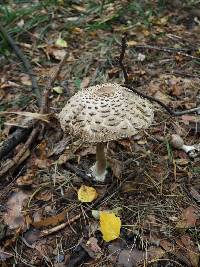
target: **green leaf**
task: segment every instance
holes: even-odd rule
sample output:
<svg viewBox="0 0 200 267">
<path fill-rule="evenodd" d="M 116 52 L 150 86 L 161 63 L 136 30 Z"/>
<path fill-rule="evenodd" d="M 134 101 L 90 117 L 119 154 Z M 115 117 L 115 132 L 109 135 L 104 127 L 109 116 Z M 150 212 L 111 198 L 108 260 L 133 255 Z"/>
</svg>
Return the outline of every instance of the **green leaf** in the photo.
<svg viewBox="0 0 200 267">
<path fill-rule="evenodd" d="M 55 43 L 57 46 L 66 48 L 68 46 L 66 41 L 64 39 L 60 38 L 59 37 L 56 41 L 56 43 Z"/>
</svg>

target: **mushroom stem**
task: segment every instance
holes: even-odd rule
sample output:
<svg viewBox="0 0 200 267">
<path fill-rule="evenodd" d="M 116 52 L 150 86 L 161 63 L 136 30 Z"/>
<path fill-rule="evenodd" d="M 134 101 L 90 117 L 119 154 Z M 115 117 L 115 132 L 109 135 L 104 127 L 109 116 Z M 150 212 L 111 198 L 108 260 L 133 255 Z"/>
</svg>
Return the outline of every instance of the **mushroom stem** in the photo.
<svg viewBox="0 0 200 267">
<path fill-rule="evenodd" d="M 98 143 L 96 147 L 96 161 L 95 165 L 91 167 L 92 173 L 96 181 L 104 182 L 106 174 L 107 173 L 106 168 L 107 164 L 106 163 L 106 159 L 104 150 L 105 144 L 103 143 Z"/>
<path fill-rule="evenodd" d="M 192 146 L 184 145 L 180 148 L 183 150 L 187 153 L 193 150 L 195 150 L 195 146 Z"/>
<path fill-rule="evenodd" d="M 105 146 L 104 143 L 98 143 L 96 147 L 96 161 L 97 173 L 100 175 L 104 173 L 106 169 L 106 159 L 104 149 Z"/>
</svg>

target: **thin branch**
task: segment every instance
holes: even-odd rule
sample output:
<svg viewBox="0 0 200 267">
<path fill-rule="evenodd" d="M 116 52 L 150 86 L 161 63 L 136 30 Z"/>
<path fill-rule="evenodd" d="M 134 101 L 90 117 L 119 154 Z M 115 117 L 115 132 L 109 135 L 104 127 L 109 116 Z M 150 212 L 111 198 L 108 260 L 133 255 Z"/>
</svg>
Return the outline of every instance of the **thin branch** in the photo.
<svg viewBox="0 0 200 267">
<path fill-rule="evenodd" d="M 126 41 L 127 43 L 127 34 L 125 33 L 122 38 L 121 46 L 121 50 L 119 60 L 119 64 L 122 70 L 124 76 L 125 82 L 125 84 L 121 86 L 123 86 L 129 89 L 140 96 L 149 100 L 155 102 L 165 109 L 171 116 L 180 116 L 186 114 L 188 114 L 200 111 L 200 107 L 197 107 L 192 109 L 181 111 L 174 111 L 169 107 L 159 100 L 145 94 L 132 87 L 129 82 L 128 77 L 125 66 L 124 66 L 123 62 L 125 53 L 127 46 Z M 158 49 L 157 47 L 151 46 L 145 46 L 145 48 Z M 170 51 L 171 53 L 171 50 L 166 50 L 164 50 L 168 52 Z M 141 47 L 144 48 L 144 46 Z M 200 58 L 198 58 L 199 59 L 200 61 Z"/>
<path fill-rule="evenodd" d="M 39 128 L 37 127 L 33 129 L 29 137 L 24 145 L 20 151 L 11 159 L 3 166 L 0 172 L 0 178 L 4 177 L 4 175 L 8 173 L 8 171 L 12 169 L 14 166 L 18 166 L 22 157 L 24 156 L 25 152 L 29 149 L 36 137 L 39 131 Z"/>
<path fill-rule="evenodd" d="M 121 52 L 119 58 L 119 64 L 122 70 L 125 82 L 125 84 L 129 84 L 129 80 L 127 72 L 125 67 L 123 63 L 124 58 L 126 49 L 127 47 L 127 33 L 124 33 L 122 37 L 121 44 Z"/>
<path fill-rule="evenodd" d="M 171 48 L 165 47 L 161 47 L 149 45 L 135 45 L 134 48 L 142 49 L 146 49 L 162 51 L 164 52 L 176 54 L 181 55 L 185 57 L 192 58 L 190 59 L 199 60 L 200 62 L 200 58 L 183 52 L 181 51 L 189 51 L 189 49 L 172 48 L 170 47 Z"/>
<path fill-rule="evenodd" d="M 48 102 L 49 94 L 50 90 L 55 82 L 55 81 L 60 73 L 62 69 L 62 67 L 63 67 L 68 56 L 69 55 L 67 51 L 66 53 L 61 61 L 54 72 L 52 74 L 49 80 L 43 93 L 42 101 L 41 106 L 40 113 L 48 113 Z"/>
<path fill-rule="evenodd" d="M 174 111 L 162 102 L 159 100 L 151 96 L 149 96 L 141 92 L 140 92 L 136 89 L 129 85 L 121 85 L 129 89 L 133 92 L 137 94 L 142 97 L 154 102 L 155 102 L 165 109 L 171 116 L 179 116 L 192 113 L 197 112 L 200 110 L 200 107 L 193 108 L 188 110 L 178 111 Z"/>
<path fill-rule="evenodd" d="M 8 34 L 2 25 L 0 25 L 0 31 L 2 34 L 4 38 L 8 43 L 13 50 L 17 56 L 22 62 L 26 71 L 30 77 L 32 84 L 32 88 L 36 95 L 37 101 L 39 106 L 41 103 L 41 94 L 38 86 L 37 81 L 32 69 L 31 65 L 21 50 L 16 44 L 12 37 Z"/>
<path fill-rule="evenodd" d="M 5 156 L 9 154 L 11 150 L 13 150 L 16 146 L 17 145 L 25 140 L 28 135 L 31 131 L 31 130 L 29 127 L 28 129 L 22 128 L 17 128 L 17 130 L 10 135 L 3 143 L 3 144 L 0 148 L 0 160 L 4 158 Z"/>
</svg>

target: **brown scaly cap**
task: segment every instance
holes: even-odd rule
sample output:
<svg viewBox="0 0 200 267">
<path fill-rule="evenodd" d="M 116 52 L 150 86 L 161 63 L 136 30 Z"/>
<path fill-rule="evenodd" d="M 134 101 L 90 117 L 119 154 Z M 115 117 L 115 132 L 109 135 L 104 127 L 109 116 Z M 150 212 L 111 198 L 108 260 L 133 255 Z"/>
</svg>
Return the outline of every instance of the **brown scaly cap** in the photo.
<svg viewBox="0 0 200 267">
<path fill-rule="evenodd" d="M 80 91 L 70 98 L 68 102 L 59 115 L 61 126 L 64 131 L 82 139 L 85 142 L 94 143 L 111 141 L 112 140 L 116 140 L 132 136 L 136 134 L 141 130 L 149 127 L 153 120 L 153 106 L 148 100 L 144 99 L 130 90 L 118 84 L 107 83 L 100 85 L 92 86 L 86 89 Z"/>
</svg>

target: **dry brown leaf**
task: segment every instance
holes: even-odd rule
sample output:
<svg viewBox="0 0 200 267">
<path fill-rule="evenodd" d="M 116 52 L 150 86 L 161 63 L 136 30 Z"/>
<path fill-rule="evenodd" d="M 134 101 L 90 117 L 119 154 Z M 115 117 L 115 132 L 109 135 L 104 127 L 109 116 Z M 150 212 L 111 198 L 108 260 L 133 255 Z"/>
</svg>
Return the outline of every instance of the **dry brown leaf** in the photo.
<svg viewBox="0 0 200 267">
<path fill-rule="evenodd" d="M 34 176 L 32 172 L 30 170 L 30 172 L 23 176 L 20 176 L 16 181 L 17 185 L 22 187 L 27 186 L 31 186 L 33 182 L 33 178 Z"/>
<path fill-rule="evenodd" d="M 79 141 L 72 143 L 74 144 L 67 147 L 66 148 L 65 152 L 60 156 L 57 162 L 59 165 L 63 164 L 69 160 L 70 159 L 74 158 L 75 156 L 76 151 L 81 147 L 82 143 L 83 142 L 79 140 Z"/>
<path fill-rule="evenodd" d="M 36 229 L 31 229 L 27 231 L 24 233 L 24 238 L 28 244 L 32 245 L 35 241 L 37 241 L 41 238 L 41 234 L 40 230 Z"/>
<path fill-rule="evenodd" d="M 45 169 L 50 167 L 52 163 L 52 160 L 48 159 L 40 159 L 36 158 L 34 161 L 34 166 L 36 166 L 40 169 Z"/>
<path fill-rule="evenodd" d="M 7 203 L 7 211 L 4 215 L 4 221 L 9 227 L 11 229 L 24 228 L 22 229 L 26 228 L 26 223 L 25 218 L 22 212 L 23 206 L 28 198 L 30 194 L 26 192 L 20 191 L 18 192 L 14 192 L 9 199 Z"/>
<path fill-rule="evenodd" d="M 102 253 L 101 249 L 98 244 L 98 240 L 94 237 L 91 237 L 87 242 L 86 244 L 81 244 L 81 245 L 84 249 L 88 253 L 91 258 L 95 259 L 100 258 L 100 257 Z"/>
<path fill-rule="evenodd" d="M 200 262 L 200 255 L 198 249 L 194 244 L 194 243 L 189 235 L 184 235 L 182 236 L 181 236 L 180 240 L 176 240 L 176 243 L 179 245 L 180 249 L 184 250 L 185 257 L 186 255 L 189 260 L 190 260 L 192 267 L 198 267 Z"/>
<path fill-rule="evenodd" d="M 11 81 L 6 81 L 1 84 L 0 85 L 0 89 L 5 89 L 15 87 L 15 88 L 19 88 L 21 86 L 16 83 Z"/>
<path fill-rule="evenodd" d="M 86 245 L 89 247 L 90 247 L 91 250 L 96 253 L 101 252 L 101 248 L 99 247 L 97 238 L 93 237 L 92 237 L 87 241 Z"/>
<path fill-rule="evenodd" d="M 34 222 L 31 224 L 35 227 L 38 228 L 50 226 L 55 226 L 60 223 L 64 221 L 67 217 L 68 211 L 67 209 L 58 214 L 54 216 L 49 217 L 41 219 L 40 221 Z"/>
<path fill-rule="evenodd" d="M 47 157 L 47 141 L 45 140 L 41 140 L 43 141 L 39 143 L 37 147 L 37 150 L 39 154 L 39 158 L 42 160 L 45 160 Z"/>
<path fill-rule="evenodd" d="M 200 132 L 200 120 L 199 116 L 183 115 L 182 118 L 183 123 L 187 125 L 197 133 Z"/>
<path fill-rule="evenodd" d="M 179 158 L 181 159 L 177 159 L 176 158 L 175 163 L 180 166 L 185 166 L 189 164 L 189 160 L 185 158 Z"/>
<path fill-rule="evenodd" d="M 115 266 L 132 267 L 137 267 L 141 264 L 147 264 L 151 262 L 155 261 L 163 257 L 165 254 L 166 253 L 162 248 L 158 247 L 149 247 L 148 251 L 144 251 L 136 249 L 137 248 L 131 249 L 123 249 L 119 246 L 113 245 L 109 245 L 108 248 L 113 257 L 114 256 L 118 255 L 118 259 Z M 116 260 L 116 258 L 113 259 Z"/>
<path fill-rule="evenodd" d="M 196 123 L 199 121 L 199 117 L 190 115 L 182 115 L 181 118 L 183 122 L 187 125 L 189 125 L 191 122 Z"/>
<path fill-rule="evenodd" d="M 118 140 L 117 142 L 124 147 L 127 151 L 132 152 L 132 147 L 134 143 L 135 142 L 129 139 L 124 139 L 122 140 Z"/>
<path fill-rule="evenodd" d="M 138 42 L 134 40 L 131 40 L 127 42 L 127 45 L 130 46 L 134 46 L 138 44 Z"/>
<path fill-rule="evenodd" d="M 84 77 L 81 83 L 80 87 L 83 89 L 88 87 L 90 82 L 90 77 Z"/>
<path fill-rule="evenodd" d="M 154 95 L 154 97 L 162 102 L 166 105 L 169 105 L 170 101 L 171 101 L 168 95 L 167 95 L 160 91 L 157 91 Z"/>
<path fill-rule="evenodd" d="M 189 206 L 189 207 L 184 210 L 183 210 L 180 221 L 176 224 L 176 228 L 186 228 L 193 227 L 195 226 L 197 221 L 199 217 L 199 212 L 195 207 L 191 206 Z"/>
<path fill-rule="evenodd" d="M 173 244 L 167 240 L 160 240 L 159 245 L 167 252 L 173 252 L 174 250 L 174 244 Z"/>
<path fill-rule="evenodd" d="M 80 12 L 86 12 L 86 10 L 85 6 L 77 5 L 73 4 L 72 7 L 74 9 Z"/>
<path fill-rule="evenodd" d="M 115 177 L 118 177 L 116 178 L 121 179 L 122 175 L 122 169 L 123 165 L 122 167 L 122 162 L 119 161 L 113 158 L 108 157 L 107 159 L 110 167 Z"/>
<path fill-rule="evenodd" d="M 52 199 L 52 192 L 51 194 L 50 190 L 43 190 L 45 191 L 41 191 L 36 195 L 35 199 L 36 198 L 37 200 L 48 201 Z"/>
<path fill-rule="evenodd" d="M 62 60 L 64 57 L 66 53 L 66 49 L 63 48 L 63 49 L 56 46 L 57 45 L 51 45 L 53 46 L 49 46 L 47 47 L 45 52 L 49 55 L 53 56 L 54 58 L 58 60 Z"/>
</svg>

